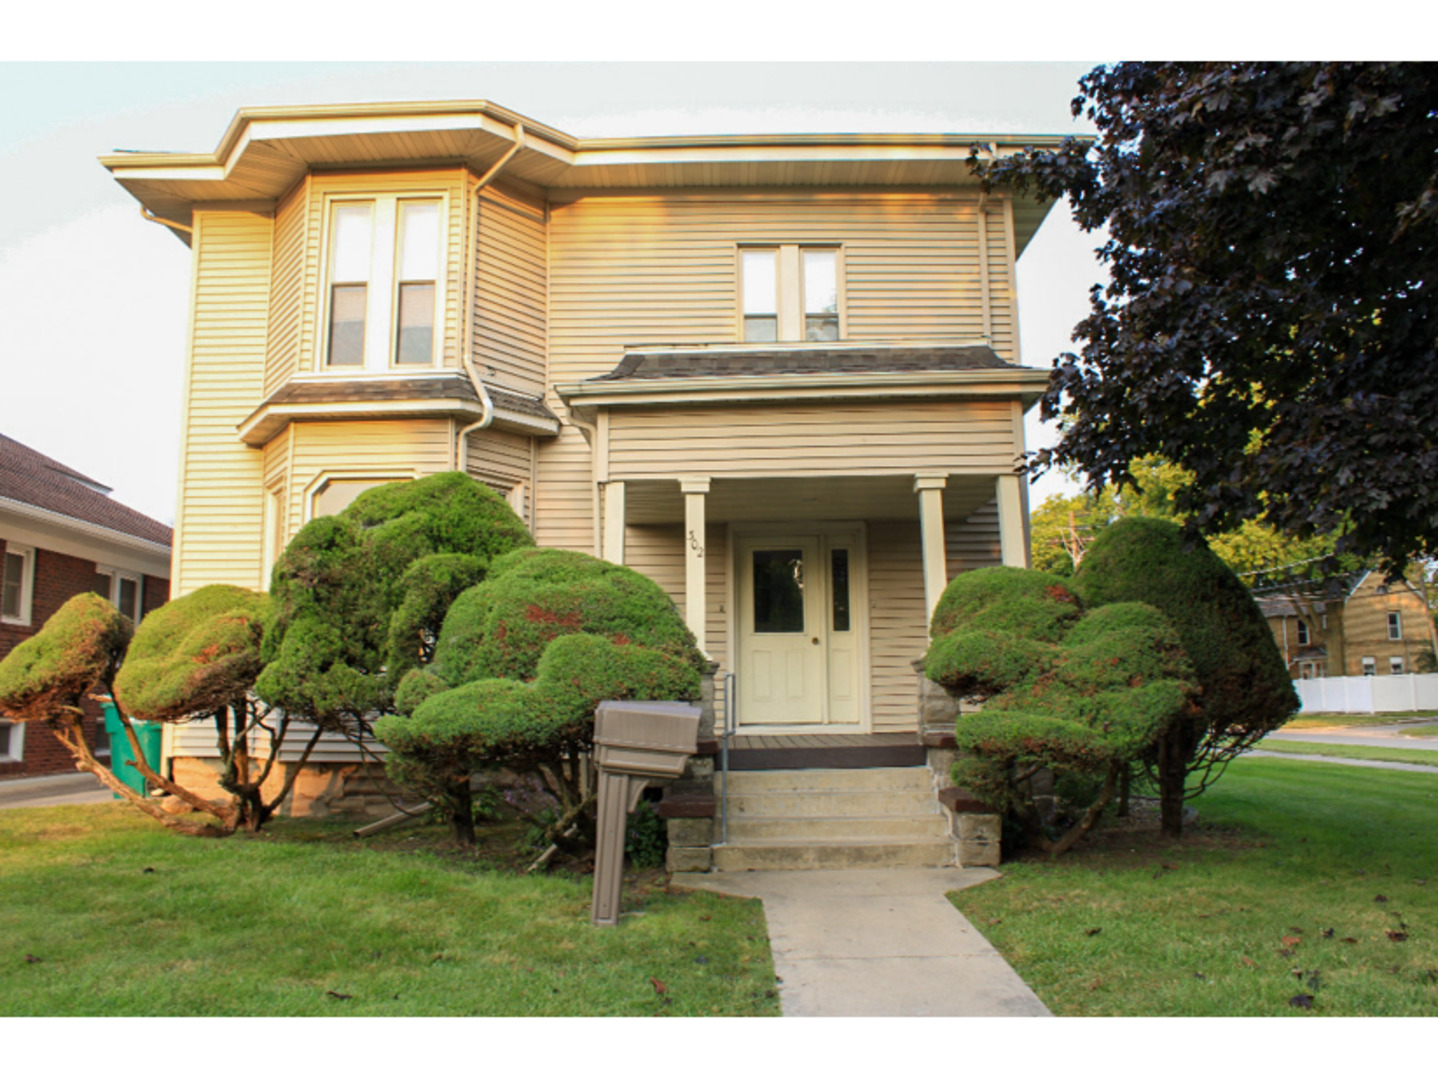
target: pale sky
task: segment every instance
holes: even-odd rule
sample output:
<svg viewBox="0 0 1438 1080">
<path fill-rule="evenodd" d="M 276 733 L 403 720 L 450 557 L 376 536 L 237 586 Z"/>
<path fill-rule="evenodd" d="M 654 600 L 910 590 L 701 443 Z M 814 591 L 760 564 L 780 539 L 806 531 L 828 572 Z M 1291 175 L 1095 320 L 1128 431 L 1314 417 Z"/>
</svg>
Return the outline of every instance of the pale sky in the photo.
<svg viewBox="0 0 1438 1080">
<path fill-rule="evenodd" d="M 370 63 L 38 64 L 0 63 L 0 102 L 27 104 L 0 110 L 0 176 L 6 195 L 0 237 L 0 431 L 115 488 L 114 497 L 163 521 L 174 521 L 189 250 L 166 230 L 142 220 L 137 204 L 95 160 L 116 149 L 213 151 L 236 110 L 244 106 L 438 98 L 486 98 L 578 136 L 847 131 L 1053 134 L 1084 130 L 1068 113 L 1077 78 L 1093 64 L 751 63 Z M 1087 290 L 1098 274 L 1092 246 L 1061 209 L 1053 211 L 1019 263 L 1021 339 L 1025 363 L 1047 367 L 1085 311 Z M 1031 446 L 1046 438 L 1033 419 L 1028 436 Z M 1035 506 L 1058 478 L 1034 491 Z"/>
</svg>

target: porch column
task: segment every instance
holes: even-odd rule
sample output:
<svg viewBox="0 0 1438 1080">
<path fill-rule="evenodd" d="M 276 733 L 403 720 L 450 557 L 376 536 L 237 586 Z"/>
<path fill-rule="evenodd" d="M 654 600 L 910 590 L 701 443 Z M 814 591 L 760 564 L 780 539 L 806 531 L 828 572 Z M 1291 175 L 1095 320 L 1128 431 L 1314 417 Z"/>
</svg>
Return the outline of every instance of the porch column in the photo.
<svg viewBox="0 0 1438 1080">
<path fill-rule="evenodd" d="M 685 618 L 701 652 L 708 656 L 705 631 L 706 607 L 705 548 L 706 526 L 706 497 L 712 481 L 706 477 L 682 480 L 680 484 L 685 504 Z"/>
<path fill-rule="evenodd" d="M 609 481 L 604 488 L 604 506 L 602 548 L 602 559 L 621 566 L 625 561 L 626 487 L 624 481 Z"/>
<path fill-rule="evenodd" d="M 1028 564 L 1025 541 L 1022 482 L 1021 476 L 1009 474 L 997 477 L 996 489 L 1001 547 L 1001 561 L 1004 566 L 1027 568 Z"/>
<path fill-rule="evenodd" d="M 947 483 L 947 474 L 915 474 L 914 490 L 919 497 L 923 574 L 927 617 L 930 622 L 937 604 L 947 583 L 946 547 L 943 514 L 943 491 Z"/>
</svg>

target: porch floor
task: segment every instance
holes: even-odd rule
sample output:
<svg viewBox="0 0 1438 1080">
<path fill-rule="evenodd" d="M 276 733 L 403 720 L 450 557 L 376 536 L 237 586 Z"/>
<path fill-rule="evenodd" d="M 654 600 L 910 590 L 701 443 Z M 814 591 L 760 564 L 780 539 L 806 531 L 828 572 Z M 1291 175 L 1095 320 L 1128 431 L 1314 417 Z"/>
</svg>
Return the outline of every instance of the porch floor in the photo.
<svg viewBox="0 0 1438 1080">
<path fill-rule="evenodd" d="M 799 734 L 735 736 L 730 742 L 729 769 L 734 770 L 865 768 L 924 765 L 928 756 L 915 732 L 875 734 Z"/>
</svg>

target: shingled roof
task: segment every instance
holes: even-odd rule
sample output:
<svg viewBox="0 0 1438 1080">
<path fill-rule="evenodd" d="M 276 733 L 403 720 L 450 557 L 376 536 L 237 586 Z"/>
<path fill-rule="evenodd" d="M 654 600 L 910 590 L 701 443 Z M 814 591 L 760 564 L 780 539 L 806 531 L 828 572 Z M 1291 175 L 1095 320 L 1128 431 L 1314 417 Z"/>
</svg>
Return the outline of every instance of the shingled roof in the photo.
<svg viewBox="0 0 1438 1080">
<path fill-rule="evenodd" d="M 171 528 L 110 498 L 108 487 L 0 433 L 0 497 L 165 546 L 173 544 Z"/>
<path fill-rule="evenodd" d="M 614 369 L 594 380 L 753 376 L 784 374 L 828 374 L 890 372 L 925 372 L 979 370 L 1025 370 L 1003 360 L 987 345 L 862 348 L 747 349 L 739 350 L 633 350 Z"/>
<path fill-rule="evenodd" d="M 478 396 L 468 378 L 461 374 L 439 378 L 429 377 L 376 380 L 352 380 L 330 379 L 287 383 L 265 400 L 264 405 L 322 404 L 403 400 L 432 400 L 455 399 L 478 402 Z M 539 399 L 493 386 L 485 387 L 496 407 L 547 420 L 558 419 Z"/>
</svg>

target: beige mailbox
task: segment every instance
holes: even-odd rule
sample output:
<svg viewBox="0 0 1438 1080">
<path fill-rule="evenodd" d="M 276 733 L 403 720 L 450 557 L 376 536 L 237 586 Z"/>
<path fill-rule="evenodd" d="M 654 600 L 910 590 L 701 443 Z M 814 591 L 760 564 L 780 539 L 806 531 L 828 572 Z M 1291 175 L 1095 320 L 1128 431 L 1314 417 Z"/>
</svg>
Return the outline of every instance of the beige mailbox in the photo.
<svg viewBox="0 0 1438 1080">
<path fill-rule="evenodd" d="M 619 913 L 623 856 L 627 820 L 646 787 L 658 780 L 679 778 L 689 757 L 696 752 L 701 709 L 681 702 L 627 702 L 601 701 L 596 711 L 595 758 L 598 769 L 597 844 L 592 919 L 595 925 L 617 925 Z"/>
</svg>

